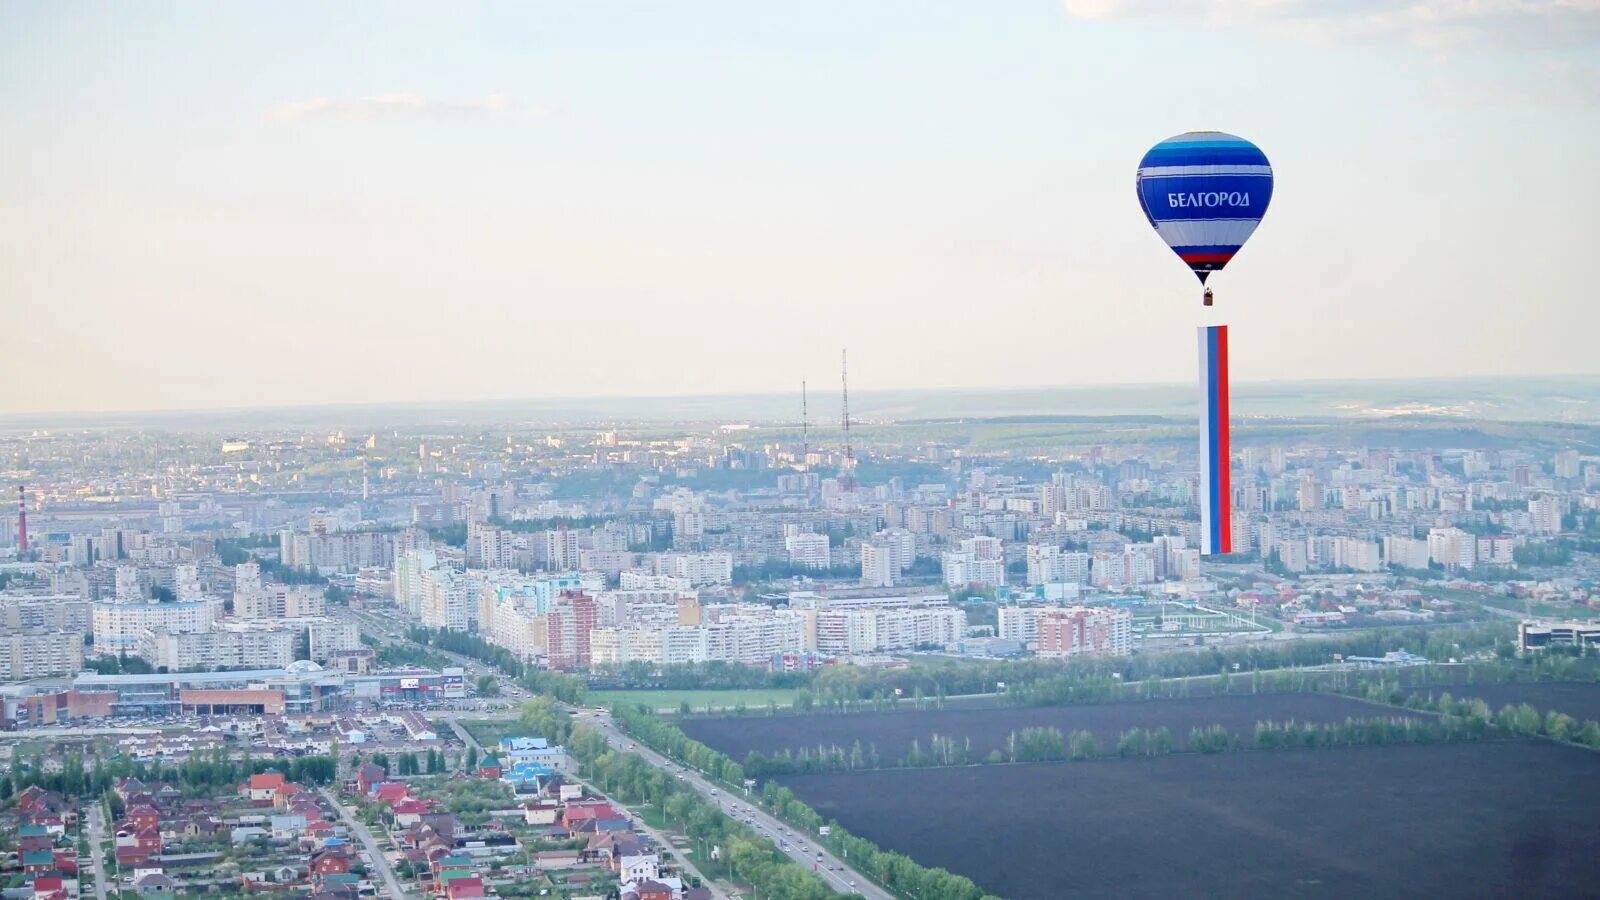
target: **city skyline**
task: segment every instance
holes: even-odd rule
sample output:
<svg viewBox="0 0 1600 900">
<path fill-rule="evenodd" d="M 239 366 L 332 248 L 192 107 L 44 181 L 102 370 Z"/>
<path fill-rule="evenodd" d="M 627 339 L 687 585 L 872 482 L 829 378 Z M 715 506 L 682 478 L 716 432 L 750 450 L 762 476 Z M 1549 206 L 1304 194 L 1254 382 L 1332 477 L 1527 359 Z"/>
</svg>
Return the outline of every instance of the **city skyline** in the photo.
<svg viewBox="0 0 1600 900">
<path fill-rule="evenodd" d="M 1596 372 L 1581 335 L 1600 329 L 1600 312 L 1584 302 L 1587 218 L 1600 184 L 1584 160 L 1597 135 L 1594 50 L 1600 15 L 1582 4 L 1168 4 L 1073 1 L 989 8 L 888 4 L 782 8 L 630 6 L 337 9 L 288 16 L 250 7 L 172 12 L 146 8 L 8 7 L 0 33 L 0 146 L 0 291 L 13 321 L 0 345 L 25 384 L 6 406 L 13 413 L 788 391 L 802 377 L 831 381 L 839 345 L 864 348 L 852 380 L 878 389 L 1182 382 L 1192 367 L 1187 328 L 1200 319 L 1195 284 L 1143 223 L 1132 193 L 1134 166 L 1151 143 L 1186 129 L 1214 127 L 1252 136 L 1271 158 L 1282 182 L 1271 212 L 1236 264 L 1218 278 L 1215 317 L 1239 335 L 1234 375 L 1242 381 Z"/>
</svg>

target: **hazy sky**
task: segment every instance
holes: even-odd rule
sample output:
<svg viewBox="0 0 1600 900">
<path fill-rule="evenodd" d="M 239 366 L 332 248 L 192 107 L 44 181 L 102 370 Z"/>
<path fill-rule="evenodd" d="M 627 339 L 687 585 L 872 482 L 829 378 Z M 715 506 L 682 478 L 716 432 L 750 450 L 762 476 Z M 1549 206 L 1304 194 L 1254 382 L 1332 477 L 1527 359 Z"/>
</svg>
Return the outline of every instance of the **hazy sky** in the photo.
<svg viewBox="0 0 1600 900">
<path fill-rule="evenodd" d="M 1274 162 L 1278 185 L 1266 222 L 1216 285 L 1216 320 L 1232 324 L 1236 379 L 1600 372 L 1594 257 L 1600 196 L 1600 0 L 1131 0 L 569 3 L 4 3 L 0 9 L 0 358 L 12 382 L 1 411 L 791 390 L 803 376 L 834 390 L 839 347 L 849 345 L 854 387 L 1058 385 L 1191 379 L 1199 286 L 1142 219 L 1133 192 L 1134 167 L 1149 144 L 1181 131 L 1214 127 L 1254 139 Z"/>
</svg>

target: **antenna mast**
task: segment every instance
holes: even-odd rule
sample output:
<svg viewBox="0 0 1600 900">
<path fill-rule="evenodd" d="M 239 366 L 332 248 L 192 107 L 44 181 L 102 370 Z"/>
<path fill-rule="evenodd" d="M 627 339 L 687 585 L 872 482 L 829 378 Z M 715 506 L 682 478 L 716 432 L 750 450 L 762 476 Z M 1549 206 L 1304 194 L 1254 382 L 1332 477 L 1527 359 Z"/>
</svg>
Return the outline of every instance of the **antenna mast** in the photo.
<svg viewBox="0 0 1600 900">
<path fill-rule="evenodd" d="M 17 544 L 19 553 L 24 554 L 29 551 L 29 545 L 26 518 L 25 491 L 25 485 L 19 484 L 17 491 L 18 503 L 18 539 Z"/>
<path fill-rule="evenodd" d="M 802 450 L 800 458 L 798 468 L 804 469 L 809 455 L 807 386 L 806 380 L 802 378 Z"/>
<path fill-rule="evenodd" d="M 847 350 L 841 349 L 842 420 L 844 439 L 844 457 L 841 468 L 840 483 L 845 490 L 853 490 L 855 486 L 854 476 L 855 462 L 850 437 L 850 425 L 848 381 Z"/>
</svg>

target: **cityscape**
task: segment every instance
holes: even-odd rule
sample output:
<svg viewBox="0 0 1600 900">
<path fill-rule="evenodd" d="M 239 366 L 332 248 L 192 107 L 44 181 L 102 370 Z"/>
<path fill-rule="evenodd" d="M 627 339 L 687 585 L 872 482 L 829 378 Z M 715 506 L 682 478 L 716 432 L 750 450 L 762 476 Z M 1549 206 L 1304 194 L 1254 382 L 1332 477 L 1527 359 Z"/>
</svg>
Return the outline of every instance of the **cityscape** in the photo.
<svg viewBox="0 0 1600 900">
<path fill-rule="evenodd" d="M 0 667 L 12 797 L 45 797 L 59 821 L 64 793 L 40 788 L 93 761 L 124 808 L 150 808 L 154 829 L 95 808 L 84 814 L 108 846 L 89 848 L 106 889 L 199 891 L 222 871 L 204 848 L 200 866 L 145 865 L 199 836 L 135 839 L 193 825 L 230 847 L 263 845 L 233 878 L 250 890 L 254 865 L 281 867 L 256 881 L 325 893 L 340 885 L 407 896 L 450 891 L 455 869 L 504 894 L 526 886 L 665 884 L 676 895 L 726 891 L 684 844 L 593 776 L 605 764 L 566 745 L 583 738 L 633 749 L 650 732 L 636 717 L 661 714 L 749 782 L 675 758 L 657 760 L 669 772 L 706 778 L 698 802 L 790 773 L 931 766 L 919 756 L 955 753 L 953 764 L 1101 757 L 1141 731 L 1024 726 L 999 743 L 983 718 L 1086 702 L 1072 691 L 1095 691 L 1099 712 L 1142 702 L 1122 692 L 1181 690 L 1214 705 L 1248 676 L 1252 696 L 1280 677 L 1272 701 L 1339 700 L 1337 709 L 1291 708 L 1294 721 L 1360 721 L 1366 691 L 1435 684 L 1462 699 L 1558 651 L 1566 688 L 1583 688 L 1582 656 L 1600 637 L 1600 455 L 1582 452 L 1597 425 L 1519 426 L 1521 442 L 1437 416 L 1364 421 L 1374 442 L 1356 446 L 1318 436 L 1333 420 L 1262 420 L 1243 430 L 1233 462 L 1232 553 L 1212 560 L 1199 555 L 1195 455 L 1158 416 L 1107 434 L 1091 420 L 859 424 L 845 431 L 843 400 L 806 399 L 823 421 L 708 423 L 362 431 L 269 427 L 225 431 L 42 429 L 5 436 L 6 477 L 19 487 L 3 540 Z M 882 879 L 845 865 L 842 850 L 781 812 L 755 829 L 832 891 L 876 891 Z M 627 825 L 630 863 L 591 853 L 597 833 L 567 861 L 571 816 L 593 810 Z M 1575 701 L 1564 742 L 1600 748 L 1600 724 L 1584 718 L 1583 693 Z M 490 831 L 477 806 L 497 801 L 541 828 Z M 439 817 L 454 817 L 443 842 L 444 868 L 414 852 Z M 1170 736 L 1183 718 L 1150 729 L 1165 753 L 1191 753 L 1201 734 Z M 270 783 L 306 795 L 269 813 L 225 812 L 281 799 L 252 789 Z M 850 713 L 785 738 L 797 717 L 829 709 Z M 1216 722 L 1224 743 L 1260 739 L 1256 730 Z M 249 775 L 240 799 L 207 766 Z M 919 714 L 937 724 L 893 744 Z M 176 794 L 165 808 L 145 788 L 157 782 Z M 199 776 L 223 804 L 192 799 Z M 1019 862 L 1002 885 L 1039 877 Z M 52 865 L 71 853 L 45 834 Z M 334 768 L 285 781 L 318 759 Z"/>
<path fill-rule="evenodd" d="M 1081 897 L 1600 897 L 1600 307 L 1588 302 L 1600 117 L 1600 8 L 1592 2 L 1118 0 L 516 3 L 162 4 L 0 5 L 0 350 L 10 387 L 0 408 L 0 900 L 233 900 L 1052 900 Z"/>
</svg>

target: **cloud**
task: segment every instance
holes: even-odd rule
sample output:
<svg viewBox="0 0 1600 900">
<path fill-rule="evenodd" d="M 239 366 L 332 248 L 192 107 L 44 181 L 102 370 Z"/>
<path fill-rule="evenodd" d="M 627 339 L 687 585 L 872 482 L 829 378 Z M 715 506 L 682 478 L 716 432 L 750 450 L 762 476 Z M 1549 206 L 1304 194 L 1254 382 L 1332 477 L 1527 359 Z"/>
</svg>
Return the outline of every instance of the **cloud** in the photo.
<svg viewBox="0 0 1600 900">
<path fill-rule="evenodd" d="M 1420 47 L 1436 49 L 1473 44 L 1544 48 L 1577 47 L 1600 42 L 1600 0 L 1062 0 L 1068 16 L 1088 20 L 1155 19 L 1264 30 L 1276 35 L 1315 41 L 1372 40 L 1397 40 Z"/>
<path fill-rule="evenodd" d="M 439 100 L 412 93 L 399 92 L 349 98 L 317 97 L 288 101 L 275 105 L 268 113 L 269 119 L 281 123 L 291 123 L 316 118 L 372 119 L 390 117 L 451 118 L 495 115 L 507 111 L 513 106 L 506 94 L 490 94 L 478 100 L 455 101 Z"/>
</svg>

